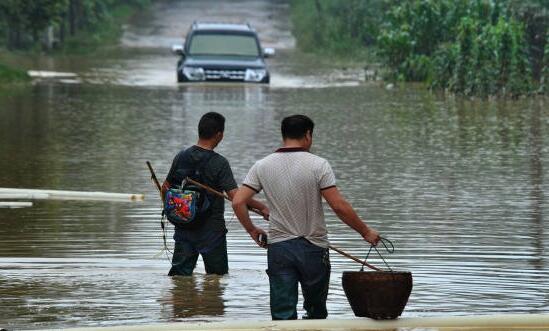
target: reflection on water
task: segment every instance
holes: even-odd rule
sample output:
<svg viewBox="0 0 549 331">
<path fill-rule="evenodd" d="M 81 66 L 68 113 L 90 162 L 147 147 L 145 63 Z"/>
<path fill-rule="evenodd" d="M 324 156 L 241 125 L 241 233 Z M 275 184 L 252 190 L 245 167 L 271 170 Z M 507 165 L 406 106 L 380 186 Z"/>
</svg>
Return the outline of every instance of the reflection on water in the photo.
<svg viewBox="0 0 549 331">
<path fill-rule="evenodd" d="M 20 329 L 164 322 L 214 321 L 270 318 L 265 250 L 255 247 L 228 207 L 226 211 L 230 274 L 223 277 L 207 277 L 200 262 L 193 278 L 167 278 L 170 263 L 163 251 L 158 197 L 144 162 L 150 159 L 161 181 L 168 171 L 174 153 L 196 141 L 196 124 L 203 113 L 216 110 L 227 118 L 225 138 L 218 150 L 228 158 L 239 183 L 256 160 L 275 150 L 280 143 L 279 124 L 283 117 L 300 112 L 315 119 L 314 152 L 330 161 L 338 179 L 338 186 L 363 217 L 395 243 L 396 253 L 387 259 L 394 268 L 412 270 L 415 286 L 403 316 L 431 316 L 500 313 L 549 313 L 547 246 L 548 182 L 545 178 L 549 161 L 549 110 L 541 100 L 487 102 L 438 97 L 413 86 L 389 91 L 363 82 L 361 77 L 351 71 L 298 60 L 293 50 L 283 50 L 271 63 L 274 72 L 271 86 L 175 85 L 175 59 L 154 43 L 172 40 L 166 26 L 184 9 L 180 6 L 161 24 L 167 1 L 150 14 L 154 23 L 129 26 L 123 41 L 123 47 L 92 58 L 62 58 L 36 61 L 37 69 L 76 72 L 83 84 L 44 82 L 0 94 L 0 187 L 12 187 L 146 193 L 146 201 L 139 203 L 37 201 L 31 209 L 0 209 L 0 327 Z M 342 270 L 359 270 L 360 266 L 332 252 L 332 274 L 328 304 L 330 318 L 354 317 L 341 287 Z M 365 257 L 368 248 L 358 235 L 338 221 L 333 212 L 326 210 L 331 243 L 358 257 Z M 280 47 L 291 47 L 287 20 L 253 17 L 268 38 Z M 203 2 L 184 1 L 191 12 L 215 16 Z M 233 3 L 252 12 L 265 4 L 241 0 Z M 288 8 L 271 1 L 271 12 Z M 382 267 L 382 261 L 374 255 L 369 262 Z M 253 218 L 261 227 L 269 226 L 261 219 Z"/>
<path fill-rule="evenodd" d="M 168 320 L 173 320 L 185 319 L 193 317 L 201 317 L 208 319 L 211 317 L 223 316 L 225 308 L 223 299 L 224 289 L 225 286 L 219 276 L 211 275 L 206 276 L 178 277 L 172 277 L 172 287 L 165 298 L 159 300 L 163 307 L 171 314 L 171 318 L 168 316 L 164 317 Z"/>
<path fill-rule="evenodd" d="M 403 316 L 416 316 L 549 312 L 546 227 L 544 215 L 548 208 L 545 176 L 548 159 L 547 141 L 548 111 L 539 101 L 493 102 L 466 102 L 442 99 L 413 88 L 389 92 L 372 86 L 276 90 L 259 87 L 212 86 L 183 87 L 176 90 L 144 89 L 112 86 L 45 84 L 0 97 L 0 161 L 2 186 L 15 187 L 141 192 L 147 196 L 145 203 L 127 203 L 38 201 L 32 209 L 0 209 L 0 295 L 3 299 L 0 324 L 19 328 L 88 325 L 109 325 L 171 321 L 213 321 L 269 318 L 268 285 L 265 251 L 256 247 L 227 208 L 230 275 L 219 278 L 206 276 L 200 262 L 195 277 L 182 279 L 166 277 L 170 262 L 162 252 L 158 197 L 144 163 L 150 159 L 160 178 L 165 176 L 175 151 L 195 142 L 197 120 L 206 111 L 219 111 L 227 117 L 226 136 L 218 150 L 229 159 L 239 182 L 253 163 L 279 146 L 279 121 L 286 115 L 303 112 L 316 120 L 314 152 L 331 160 L 341 189 L 363 217 L 395 243 L 396 252 L 388 261 L 395 268 L 412 270 L 415 286 Z M 342 270 L 359 270 L 354 262 L 332 253 L 333 269 L 328 306 L 331 318 L 353 317 L 340 284 Z M 327 210 L 331 243 L 361 258 L 368 252 L 364 242 Z M 370 263 L 382 266 L 380 258 L 372 257 Z M 257 224 L 266 227 L 267 223 L 255 217 Z"/>
</svg>

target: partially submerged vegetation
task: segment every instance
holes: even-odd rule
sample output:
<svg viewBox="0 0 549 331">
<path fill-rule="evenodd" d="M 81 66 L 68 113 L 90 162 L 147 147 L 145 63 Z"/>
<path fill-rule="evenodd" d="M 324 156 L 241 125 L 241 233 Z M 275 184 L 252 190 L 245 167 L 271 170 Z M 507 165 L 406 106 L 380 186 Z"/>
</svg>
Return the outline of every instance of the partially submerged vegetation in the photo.
<svg viewBox="0 0 549 331">
<path fill-rule="evenodd" d="M 22 70 L 9 67 L 1 63 L 0 64 L 0 86 L 4 84 L 8 84 L 21 82 L 25 82 L 30 81 L 30 78 L 26 72 Z"/>
<path fill-rule="evenodd" d="M 71 50 L 90 47 L 117 40 L 121 32 L 121 26 L 133 12 L 148 5 L 153 0 L 1 0 L 0 5 L 0 45 L 8 49 L 59 49 L 65 50 L 67 46 Z"/>
<path fill-rule="evenodd" d="M 373 49 L 386 70 L 385 78 L 394 81 L 414 81 L 425 82 L 432 88 L 469 96 L 492 96 L 515 97 L 536 93 L 548 93 L 549 87 L 548 69 L 549 39 L 548 35 L 549 17 L 549 2 L 542 0 L 515 1 L 511 0 L 405 0 L 297 0 L 292 2 L 292 20 L 299 47 L 305 50 L 351 55 L 362 53 L 365 48 Z"/>
<path fill-rule="evenodd" d="M 9 52 L 16 51 L 17 55 L 25 52 L 74 53 L 88 53 L 106 45 L 112 45 L 118 41 L 122 33 L 122 26 L 135 12 L 148 6 L 153 0 L 0 0 L 0 51 Z M 8 82 L 28 80 L 28 75 L 23 71 L 0 64 L 0 82 L 6 83 Z"/>
</svg>

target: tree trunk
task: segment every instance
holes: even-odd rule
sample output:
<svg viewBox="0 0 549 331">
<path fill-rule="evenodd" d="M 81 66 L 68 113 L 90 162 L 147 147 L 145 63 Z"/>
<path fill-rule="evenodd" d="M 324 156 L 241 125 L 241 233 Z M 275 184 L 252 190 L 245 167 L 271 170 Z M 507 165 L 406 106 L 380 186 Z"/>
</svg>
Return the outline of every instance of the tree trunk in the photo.
<svg viewBox="0 0 549 331">
<path fill-rule="evenodd" d="M 317 19 L 315 23 L 314 30 L 313 34 L 315 42 L 318 45 L 323 45 L 323 34 L 322 36 L 324 20 L 323 19 L 322 7 L 320 1 L 321 0 L 315 0 L 314 5 L 315 3 L 315 8 L 317 15 Z"/>
<path fill-rule="evenodd" d="M 7 45 L 9 49 L 16 49 L 21 47 L 21 35 L 20 26 L 17 24 L 12 22 L 11 24 L 8 24 L 8 45 Z"/>
<path fill-rule="evenodd" d="M 36 45 L 37 42 L 40 42 L 39 33 L 37 29 L 35 28 L 32 29 L 32 35 L 33 41 Z"/>
<path fill-rule="evenodd" d="M 65 28 L 66 20 L 66 16 L 64 13 L 61 18 L 59 28 L 59 44 L 63 44 L 65 40 L 65 36 L 66 30 L 65 32 L 66 26 Z"/>
<path fill-rule="evenodd" d="M 55 38 L 54 33 L 54 29 L 53 25 L 51 25 L 46 28 L 45 35 L 44 45 L 47 50 L 51 50 L 53 48 L 54 44 L 54 40 Z"/>
<path fill-rule="evenodd" d="M 69 5 L 69 13 L 68 17 L 69 23 L 69 32 L 71 36 L 74 36 L 76 32 L 76 0 L 70 0 Z"/>
</svg>

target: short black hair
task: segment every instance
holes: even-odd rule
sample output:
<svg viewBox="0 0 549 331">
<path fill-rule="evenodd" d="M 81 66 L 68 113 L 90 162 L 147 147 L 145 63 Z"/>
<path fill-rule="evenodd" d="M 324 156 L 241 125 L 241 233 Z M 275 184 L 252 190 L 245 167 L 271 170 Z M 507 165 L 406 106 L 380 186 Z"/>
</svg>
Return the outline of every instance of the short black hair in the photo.
<svg viewBox="0 0 549 331">
<path fill-rule="evenodd" d="M 216 112 L 208 112 L 202 116 L 199 122 L 198 127 L 198 132 L 199 138 L 204 139 L 209 139 L 215 136 L 219 132 L 224 132 L 225 120 L 224 116 Z"/>
<path fill-rule="evenodd" d="M 281 131 L 283 139 L 299 139 L 304 137 L 309 130 L 312 135 L 314 127 L 314 122 L 308 117 L 304 115 L 294 115 L 283 118 L 281 125 Z"/>
</svg>

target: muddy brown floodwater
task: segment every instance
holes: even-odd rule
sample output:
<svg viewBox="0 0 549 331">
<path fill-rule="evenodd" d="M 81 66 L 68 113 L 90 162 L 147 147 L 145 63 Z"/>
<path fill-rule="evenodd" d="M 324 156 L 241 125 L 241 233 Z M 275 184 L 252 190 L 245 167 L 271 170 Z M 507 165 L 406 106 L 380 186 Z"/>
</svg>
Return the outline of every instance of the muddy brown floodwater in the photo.
<svg viewBox="0 0 549 331">
<path fill-rule="evenodd" d="M 0 328 L 19 329 L 122 325 L 176 321 L 180 322 L 270 319 L 265 251 L 256 247 L 227 207 L 230 274 L 224 277 L 206 276 L 200 261 L 193 278 L 167 278 L 170 263 L 162 250 L 158 199 L 144 162 L 150 160 L 162 180 L 176 151 L 195 142 L 198 118 L 207 111 L 221 112 L 227 119 L 225 138 L 218 150 L 229 159 L 239 183 L 255 161 L 273 151 L 280 144 L 279 123 L 284 116 L 301 112 L 316 120 L 314 153 L 330 160 L 341 190 L 363 217 L 396 245 L 396 252 L 387 258 L 392 267 L 413 271 L 414 288 L 403 317 L 510 313 L 549 313 L 548 225 L 549 107 L 540 100 L 484 102 L 441 97 L 411 85 L 387 91 L 376 83 L 364 82 L 360 70 L 321 65 L 310 61 L 294 48 L 295 42 L 290 32 L 287 3 L 276 1 L 177 1 L 159 3 L 127 25 L 121 45 L 94 55 L 35 59 L 24 64 L 36 69 L 75 72 L 77 79 L 41 81 L 27 88 L 14 88 L 0 95 L 0 187 L 9 187 L 146 193 L 146 200 L 141 203 L 35 201 L 33 208 L 0 209 Z M 271 86 L 213 85 L 179 86 L 175 83 L 176 58 L 169 53 L 170 44 L 178 42 L 194 19 L 214 21 L 248 21 L 257 28 L 265 46 L 277 47 L 277 56 L 268 62 L 273 73 Z M 354 317 L 341 287 L 341 271 L 359 269 L 354 262 L 332 253 L 332 275 L 328 305 L 330 319 Z M 334 214 L 326 209 L 331 243 L 362 258 L 369 249 L 358 235 L 338 221 Z M 374 255 L 369 262 L 382 266 L 381 260 Z"/>
</svg>

